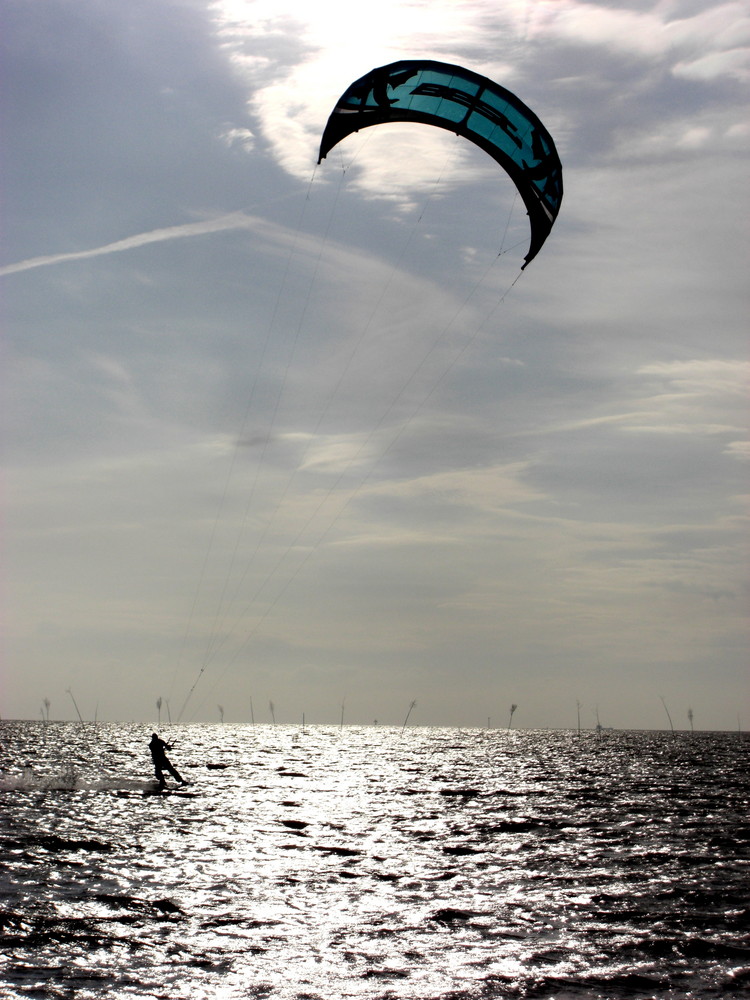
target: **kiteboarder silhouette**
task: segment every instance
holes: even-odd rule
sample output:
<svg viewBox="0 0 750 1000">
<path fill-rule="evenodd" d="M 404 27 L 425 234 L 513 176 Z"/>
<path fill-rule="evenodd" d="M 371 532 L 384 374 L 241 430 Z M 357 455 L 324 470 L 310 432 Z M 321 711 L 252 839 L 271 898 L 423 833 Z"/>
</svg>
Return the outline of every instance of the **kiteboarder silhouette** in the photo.
<svg viewBox="0 0 750 1000">
<path fill-rule="evenodd" d="M 160 739 L 156 733 L 152 733 L 152 737 L 149 746 L 154 766 L 156 778 L 159 780 L 159 788 L 162 789 L 166 787 L 166 780 L 163 772 L 166 771 L 170 774 L 182 785 L 188 784 L 177 771 L 168 758 L 166 754 L 166 750 L 171 750 L 172 746 L 166 742 Z"/>
</svg>

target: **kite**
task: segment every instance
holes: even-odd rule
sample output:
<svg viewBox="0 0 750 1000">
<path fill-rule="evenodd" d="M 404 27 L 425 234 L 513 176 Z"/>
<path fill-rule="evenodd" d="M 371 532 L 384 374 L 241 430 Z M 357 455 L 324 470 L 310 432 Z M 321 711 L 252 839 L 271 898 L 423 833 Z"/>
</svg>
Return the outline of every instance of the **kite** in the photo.
<svg viewBox="0 0 750 1000">
<path fill-rule="evenodd" d="M 318 164 L 333 147 L 347 136 L 369 126 L 391 122 L 416 122 L 437 126 L 467 138 L 488 153 L 504 168 L 515 184 L 528 212 L 531 234 L 523 268 L 537 255 L 549 234 L 559 211 L 562 199 L 562 166 L 551 136 L 536 115 L 510 91 L 468 69 L 432 60 L 403 60 L 372 70 L 349 87 L 337 102 L 326 125 L 321 141 Z"/>
</svg>

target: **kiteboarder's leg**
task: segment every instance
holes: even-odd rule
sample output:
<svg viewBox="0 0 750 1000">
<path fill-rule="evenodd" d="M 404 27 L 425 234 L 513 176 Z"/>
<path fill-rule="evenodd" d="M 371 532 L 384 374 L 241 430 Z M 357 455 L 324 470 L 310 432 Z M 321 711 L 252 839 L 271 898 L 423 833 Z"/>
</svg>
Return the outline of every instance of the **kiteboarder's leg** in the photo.
<svg viewBox="0 0 750 1000">
<path fill-rule="evenodd" d="M 188 784 L 181 776 L 174 767 L 169 760 L 165 758 L 163 765 L 166 770 L 181 784 Z"/>
<path fill-rule="evenodd" d="M 160 766 L 155 764 L 155 775 L 157 779 L 159 784 L 159 788 L 162 789 L 166 787 L 166 781 L 164 775 Z"/>
</svg>

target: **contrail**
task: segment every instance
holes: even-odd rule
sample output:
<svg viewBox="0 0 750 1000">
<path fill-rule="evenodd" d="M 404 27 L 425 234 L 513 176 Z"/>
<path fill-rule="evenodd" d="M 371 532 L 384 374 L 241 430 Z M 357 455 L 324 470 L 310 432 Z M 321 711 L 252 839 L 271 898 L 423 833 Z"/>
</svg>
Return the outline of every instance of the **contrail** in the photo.
<svg viewBox="0 0 750 1000">
<path fill-rule="evenodd" d="M 139 234 L 102 246 L 86 250 L 35 257 L 0 267 L 0 276 L 7 275 L 64 262 L 80 260 L 133 249 L 152 243 L 209 234 L 222 231 L 245 228 L 252 229 L 261 224 L 261 220 L 247 215 L 243 212 L 237 212 L 200 222 L 163 228 Z"/>
</svg>

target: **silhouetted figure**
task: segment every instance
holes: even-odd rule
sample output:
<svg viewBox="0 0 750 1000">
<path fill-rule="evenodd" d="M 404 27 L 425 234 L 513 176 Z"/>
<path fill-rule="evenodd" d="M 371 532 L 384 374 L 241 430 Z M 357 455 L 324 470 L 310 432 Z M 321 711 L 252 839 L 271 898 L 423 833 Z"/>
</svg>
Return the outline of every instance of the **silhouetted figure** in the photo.
<svg viewBox="0 0 750 1000">
<path fill-rule="evenodd" d="M 166 782 L 163 771 L 167 771 L 170 774 L 181 784 L 187 784 L 174 767 L 166 755 L 166 750 L 172 750 L 171 745 L 160 739 L 156 733 L 153 733 L 149 746 L 153 761 L 156 777 L 159 782 L 159 788 L 162 789 L 166 786 Z"/>
</svg>

